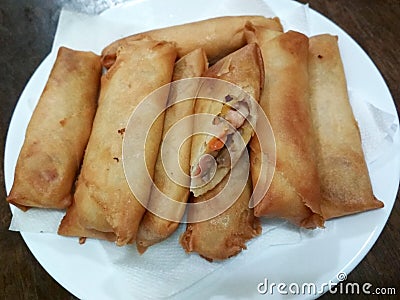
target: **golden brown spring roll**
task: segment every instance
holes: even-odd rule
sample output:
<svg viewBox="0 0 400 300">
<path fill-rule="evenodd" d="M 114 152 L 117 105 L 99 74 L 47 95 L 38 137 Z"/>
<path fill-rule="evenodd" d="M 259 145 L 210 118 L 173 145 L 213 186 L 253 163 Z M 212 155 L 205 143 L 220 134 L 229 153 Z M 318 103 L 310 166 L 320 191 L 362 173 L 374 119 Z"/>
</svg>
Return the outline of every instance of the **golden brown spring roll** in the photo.
<svg viewBox="0 0 400 300">
<path fill-rule="evenodd" d="M 383 207 L 383 203 L 374 197 L 366 164 L 361 144 L 360 133 L 349 102 L 346 80 L 337 41 L 337 37 L 326 34 L 310 38 L 309 53 L 310 95 L 313 120 L 317 135 L 317 141 L 316 145 L 322 197 L 321 207 L 323 216 L 327 219 Z"/>
<path fill-rule="evenodd" d="M 82 226 L 79 221 L 79 217 L 76 205 L 73 203 L 68 209 L 66 214 L 63 219 L 58 229 L 58 233 L 59 235 L 75 237 L 80 237 L 80 243 L 84 243 L 85 239 L 89 237 L 89 238 L 93 238 L 111 241 L 114 242 L 116 238 L 115 234 L 112 232 L 103 232 L 92 229 L 88 229 Z"/>
<path fill-rule="evenodd" d="M 196 197 L 212 189 L 225 177 L 246 148 L 245 147 L 252 137 L 257 119 L 257 102 L 259 101 L 261 85 L 264 77 L 262 57 L 258 46 L 254 43 L 243 47 L 220 60 L 205 72 L 204 77 L 217 78 L 231 83 L 241 88 L 240 90 L 224 92 L 215 90 L 215 97 L 224 102 L 207 99 L 197 99 L 195 110 L 196 114 L 209 114 L 216 117 L 212 120 L 212 130 L 217 135 L 203 134 L 193 135 L 191 155 L 191 190 Z M 205 124 L 195 121 L 195 132 L 203 131 L 209 124 Z M 238 141 L 233 131 L 239 132 Z M 215 160 L 215 171 L 210 160 Z M 241 94 L 235 96 L 237 91 Z M 240 146 L 242 142 L 244 147 Z"/>
<path fill-rule="evenodd" d="M 312 228 L 323 225 L 320 206 L 320 190 L 317 166 L 314 147 L 315 137 L 311 116 L 308 89 L 308 38 L 302 34 L 292 31 L 279 35 L 271 40 L 271 33 L 262 29 L 253 33 L 252 38 L 259 44 L 263 55 L 265 72 L 265 81 L 260 103 L 271 124 L 274 133 L 276 146 L 276 166 L 272 181 L 268 191 L 262 199 L 256 206 L 254 212 L 256 216 L 278 217 L 286 219 L 299 226 Z M 251 169 L 253 184 L 257 183 L 262 162 L 257 140 L 253 140 L 251 146 Z"/>
<path fill-rule="evenodd" d="M 90 52 L 75 51 L 61 46 L 58 52 L 57 57 L 44 90 L 34 111 L 26 132 L 24 142 L 16 166 L 13 186 L 9 195 L 7 201 L 25 210 L 30 207 L 56 208 L 61 209 L 70 206 L 72 197 L 71 190 L 77 174 L 90 133 L 97 104 L 97 99 L 100 82 L 101 70 L 100 57 Z"/>
<path fill-rule="evenodd" d="M 219 194 L 226 184 L 230 176 L 228 175 L 213 189 L 197 198 L 192 198 L 192 202 L 197 203 L 207 201 L 214 197 L 212 201 L 223 202 L 229 199 L 238 199 L 227 210 L 212 219 L 196 223 L 188 224 L 186 230 L 180 238 L 180 242 L 186 252 L 196 252 L 201 256 L 209 261 L 226 259 L 235 255 L 242 251 L 242 249 L 246 249 L 246 242 L 252 238 L 260 234 L 262 230 L 258 219 L 254 216 L 253 209 L 249 209 L 249 202 L 252 192 L 252 187 L 249 173 L 241 171 L 241 180 L 248 180 L 240 196 L 228 192 L 223 194 Z M 245 170 L 239 161 L 235 168 L 241 168 Z M 189 209 L 189 215 L 196 212 Z"/>
<path fill-rule="evenodd" d="M 176 54 L 175 48 L 171 43 L 155 41 L 150 39 L 143 39 L 118 48 L 116 62 L 102 78 L 99 105 L 93 124 L 93 129 L 86 150 L 81 172 L 79 176 L 74 197 L 79 224 L 86 229 L 115 234 L 117 245 L 123 245 L 134 241 L 139 224 L 145 209 L 131 191 L 125 176 L 122 159 L 122 144 L 128 120 L 134 110 L 145 97 L 153 91 L 171 80 Z M 135 183 L 142 188 L 144 197 L 141 201 L 146 201 L 149 196 L 151 186 L 147 178 L 147 171 L 152 178 L 162 131 L 163 120 L 155 122 L 152 130 L 146 142 L 146 149 L 150 149 L 150 155 L 146 155 L 146 162 L 148 170 L 143 170 L 139 167 L 128 170 L 130 178 L 135 178 Z M 151 109 L 164 109 L 168 94 L 163 98 L 159 98 Z M 152 115 L 154 111 L 147 111 L 140 116 L 145 119 Z M 132 149 L 145 146 L 135 144 L 135 141 L 130 141 Z M 141 127 L 141 122 L 136 125 Z"/>
<path fill-rule="evenodd" d="M 209 19 L 150 31 L 129 36 L 113 42 L 102 51 L 102 63 L 107 69 L 114 63 L 116 51 L 120 44 L 141 38 L 145 35 L 157 40 L 161 40 L 172 41 L 176 43 L 178 51 L 178 57 L 182 57 L 191 51 L 198 48 L 203 48 L 207 54 L 209 61 L 214 62 L 221 58 L 245 45 L 246 43 L 243 33 L 243 27 L 247 21 L 251 21 L 252 23 L 265 26 L 272 30 L 283 31 L 282 26 L 278 18 L 269 19 L 262 16 L 228 16 Z"/>
<path fill-rule="evenodd" d="M 171 219 L 180 220 L 184 213 L 184 207 L 162 207 L 164 215 L 168 215 L 170 219 L 165 219 L 153 213 L 158 211 L 162 202 L 159 198 L 162 195 L 158 193 L 153 188 L 150 198 L 149 205 L 150 211 L 146 212 L 140 224 L 137 236 L 136 242 L 139 252 L 143 253 L 148 247 L 167 238 L 175 231 L 180 222 L 171 221 Z M 176 201 L 186 203 L 188 199 L 190 180 L 187 176 L 186 185 L 181 185 L 169 177 L 169 172 L 178 173 L 171 170 L 165 170 L 164 166 L 169 163 L 162 160 L 161 151 L 159 152 L 155 168 L 154 181 L 155 186 L 164 194 Z M 175 64 L 173 76 L 173 81 L 186 78 L 199 77 L 207 68 L 207 58 L 203 49 L 197 49 L 184 56 L 178 61 Z M 166 110 L 163 131 L 163 139 L 174 124 L 186 117 L 194 114 L 194 99 L 177 103 L 171 106 Z M 179 164 L 185 174 L 189 176 L 190 161 L 191 138 L 188 138 L 179 150 Z M 164 143 L 164 151 L 172 156 L 176 156 L 176 152 L 179 146 L 169 143 Z M 192 126 L 180 126 L 179 135 L 185 137 L 190 137 L 193 129 Z M 174 159 L 167 155 L 165 159 L 170 160 L 174 163 Z M 174 95 L 170 95 L 170 101 L 175 100 L 172 99 Z M 165 211 L 170 208 L 167 212 Z"/>
</svg>

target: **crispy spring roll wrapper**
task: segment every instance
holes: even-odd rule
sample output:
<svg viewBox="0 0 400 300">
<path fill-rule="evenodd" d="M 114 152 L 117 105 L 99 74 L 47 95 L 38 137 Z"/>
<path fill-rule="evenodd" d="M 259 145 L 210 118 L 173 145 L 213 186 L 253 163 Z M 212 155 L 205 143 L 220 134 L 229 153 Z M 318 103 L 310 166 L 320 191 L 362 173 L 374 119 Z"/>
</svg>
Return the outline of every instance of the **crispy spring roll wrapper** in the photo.
<svg viewBox="0 0 400 300">
<path fill-rule="evenodd" d="M 116 51 L 120 45 L 133 40 L 140 39 L 145 35 L 157 40 L 161 40 L 172 41 L 176 43 L 178 52 L 178 57 L 181 57 L 198 48 L 204 49 L 210 62 L 214 62 L 234 51 L 244 46 L 246 43 L 243 32 L 243 28 L 246 22 L 250 21 L 254 24 L 265 26 L 272 30 L 283 31 L 282 26 L 278 18 L 271 19 L 260 16 L 228 16 L 204 20 L 196 22 L 164 28 L 149 31 L 129 36 L 118 40 L 112 43 L 102 51 L 102 63 L 107 69 L 114 63 Z"/>
<path fill-rule="evenodd" d="M 383 203 L 374 197 L 369 175 L 362 148 L 360 135 L 357 123 L 354 117 L 349 101 L 345 76 L 337 41 L 337 37 L 325 34 L 310 38 L 309 53 L 310 94 L 313 121 L 317 134 L 317 141 L 316 145 L 322 197 L 321 207 L 323 216 L 327 219 L 383 207 Z"/>
<path fill-rule="evenodd" d="M 106 240 L 113 242 L 115 242 L 116 238 L 114 232 L 105 232 L 99 231 L 92 229 L 88 229 L 82 226 L 79 221 L 79 214 L 78 216 L 77 206 L 73 203 L 68 209 L 66 214 L 63 219 L 58 229 L 58 234 L 60 235 L 74 237 L 80 237 L 80 243 L 84 243 L 84 242 L 87 237 L 99 239 Z"/>
<path fill-rule="evenodd" d="M 242 249 L 246 249 L 246 242 L 252 238 L 260 234 L 262 230 L 258 218 L 254 217 L 253 209 L 249 209 L 249 202 L 252 192 L 251 180 L 248 173 L 242 171 L 242 176 L 247 182 L 240 196 L 236 195 L 222 194 L 218 195 L 227 183 L 229 175 L 225 176 L 223 180 L 213 189 L 197 198 L 192 197 L 192 202 L 197 203 L 206 201 L 214 197 L 217 197 L 211 201 L 224 201 L 228 198 L 238 198 L 228 209 L 221 214 L 209 220 L 196 223 L 188 224 L 186 230 L 180 238 L 180 243 L 186 252 L 196 252 L 204 258 L 210 261 L 226 259 L 235 255 L 242 251 Z M 242 167 L 239 162 L 235 167 Z M 189 214 L 193 212 L 189 209 Z M 245 167 L 241 169 L 247 170 Z"/>
<path fill-rule="evenodd" d="M 145 209 L 135 197 L 128 184 L 125 175 L 122 160 L 122 144 L 126 126 L 129 118 L 134 110 L 145 97 L 159 87 L 171 81 L 176 54 L 175 48 L 171 43 L 155 41 L 150 39 L 143 39 L 119 48 L 115 64 L 102 77 L 99 105 L 94 121 L 93 128 L 86 150 L 81 172 L 79 176 L 74 197 L 74 203 L 78 218 L 79 225 L 86 229 L 115 234 L 117 245 L 124 245 L 135 240 L 137 230 Z M 158 149 L 154 151 L 146 151 L 146 162 L 150 176 L 153 176 L 162 131 L 163 119 L 159 118 L 153 125 L 146 142 L 146 149 Z M 143 188 L 148 200 L 151 186 L 148 182 L 146 171 L 138 168 L 130 171 L 131 178 L 136 178 L 136 183 Z M 154 105 L 161 110 L 165 107 L 168 94 L 162 99 Z M 67 229 L 63 228 L 69 223 L 62 221 L 60 232 Z M 149 116 L 143 115 L 142 118 L 149 118 L 154 112 L 148 111 Z M 67 211 L 66 220 L 70 212 Z"/>
<path fill-rule="evenodd" d="M 237 130 L 245 146 L 250 140 L 254 132 L 253 126 L 255 126 L 257 118 L 257 103 L 260 97 L 260 91 L 264 76 L 263 65 L 260 49 L 255 43 L 247 45 L 225 57 L 208 69 L 203 76 L 207 77 L 220 79 L 231 83 L 241 88 L 243 94 L 239 95 L 228 94 L 223 91 L 215 90 L 215 97 L 224 101 L 226 103 L 208 99 L 197 99 L 195 110 L 195 114 L 209 114 L 215 116 L 221 116 L 224 110 L 236 100 L 231 97 L 241 100 L 245 98 L 248 109 L 248 116 Z M 202 160 L 206 154 L 210 153 L 209 146 L 215 137 L 208 134 L 197 134 L 193 136 L 191 152 L 191 190 L 195 197 L 199 196 L 214 188 L 227 174 L 241 156 L 242 151 L 247 149 L 244 147 L 240 148 L 238 141 L 233 139 L 230 154 L 225 146 L 221 149 L 217 150 L 218 154 L 214 156 L 217 163 L 215 174 L 208 182 L 204 180 L 204 184 L 194 184 L 194 179 L 197 171 L 201 169 L 200 178 L 207 175 L 207 170 L 202 170 Z M 202 132 L 209 124 L 205 124 L 195 121 L 195 132 Z M 223 161 L 231 161 L 231 164 L 224 164 Z M 226 159 L 220 159 L 223 155 Z M 231 124 L 235 122 L 227 121 Z M 206 175 L 202 175 L 204 171 Z"/>
<path fill-rule="evenodd" d="M 16 167 L 13 186 L 9 195 L 7 201 L 25 210 L 31 207 L 53 208 L 62 209 L 68 207 L 72 200 L 72 187 L 81 163 L 85 148 L 88 141 L 97 104 L 97 99 L 100 82 L 101 70 L 100 57 L 90 52 L 75 51 L 61 46 L 58 52 L 57 57 L 44 90 L 34 111 L 26 132 L 23 146 L 19 155 Z"/>
<path fill-rule="evenodd" d="M 177 228 L 179 223 L 162 218 L 151 212 L 147 211 L 141 221 L 137 235 L 136 243 L 139 252 L 143 253 L 149 246 L 162 241 L 170 236 Z M 161 151 L 159 151 L 154 174 L 154 184 L 161 192 L 176 201 L 186 203 L 189 196 L 189 188 L 190 180 L 183 186 L 177 183 L 170 178 L 164 165 L 169 163 L 162 160 Z M 208 65 L 206 55 L 203 49 L 197 49 L 184 56 L 175 63 L 173 78 L 174 81 L 186 78 L 199 77 L 206 70 Z M 183 101 L 171 106 L 166 110 L 164 122 L 163 135 L 163 139 L 168 132 L 175 123 L 194 113 L 194 100 Z M 189 176 L 190 162 L 191 138 L 188 138 L 179 150 L 179 164 L 183 172 Z M 155 192 L 154 186 L 148 203 L 152 211 L 157 211 L 160 200 L 161 194 Z M 168 207 L 163 208 L 165 214 L 173 216 L 174 219 L 180 220 L 184 213 L 184 208 L 171 206 L 171 210 L 167 214 L 165 211 Z M 176 155 L 177 148 L 172 144 L 166 144 L 163 145 L 167 155 L 164 159 L 170 159 Z M 179 135 L 184 136 L 191 136 L 193 128 L 189 126 L 182 126 L 179 130 Z M 170 98 L 175 96 L 171 94 L 169 101 L 174 100 Z M 174 163 L 175 159 L 171 161 Z"/>
<path fill-rule="evenodd" d="M 300 33 L 290 31 L 271 39 L 271 33 L 263 29 L 257 30 L 257 28 L 247 36 L 252 42 L 256 40 L 260 47 L 263 55 L 265 72 L 265 81 L 260 103 L 270 122 L 274 133 L 276 146 L 276 165 L 271 184 L 266 194 L 256 206 L 254 212 L 256 216 L 278 217 L 284 218 L 301 227 L 312 228 L 323 226 L 323 220 L 320 205 L 321 194 L 314 148 L 315 140 L 315 134 L 311 117 L 308 89 L 308 38 Z M 262 161 L 261 154 L 257 140 L 252 140 L 250 156 L 253 185 L 259 180 Z"/>
</svg>

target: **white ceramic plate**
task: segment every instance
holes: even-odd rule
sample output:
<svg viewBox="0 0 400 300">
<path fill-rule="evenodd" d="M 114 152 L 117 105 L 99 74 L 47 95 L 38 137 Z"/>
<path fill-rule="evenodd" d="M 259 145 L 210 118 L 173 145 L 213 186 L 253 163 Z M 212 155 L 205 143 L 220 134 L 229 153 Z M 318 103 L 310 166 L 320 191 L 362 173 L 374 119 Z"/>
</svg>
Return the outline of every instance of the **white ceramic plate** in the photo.
<svg viewBox="0 0 400 300">
<path fill-rule="evenodd" d="M 375 195 L 385 203 L 385 208 L 328 222 L 326 226 L 329 230 L 312 238 L 303 239 L 301 243 L 293 245 L 270 247 L 248 260 L 246 265 L 230 264 L 226 267 L 218 270 L 179 294 L 177 298 L 184 298 L 188 297 L 201 299 L 210 298 L 250 298 L 260 296 L 257 291 L 258 284 L 268 278 L 269 283 L 315 283 L 317 287 L 332 280 L 336 282 L 336 275 L 341 272 L 349 273 L 363 258 L 371 248 L 379 236 L 390 214 L 398 187 L 400 170 L 399 131 L 394 136 L 394 143 L 369 167 Z M 125 294 L 123 289 L 117 291 L 114 285 L 107 284 L 110 276 L 117 277 L 96 240 L 88 240 L 84 248 L 74 240 L 51 234 L 22 233 L 23 238 L 33 254 L 51 276 L 77 297 L 87 299 L 118 299 L 135 298 L 135 295 Z M 362 49 L 343 31 L 329 20 L 314 11 L 310 10 L 310 34 L 329 33 L 338 35 L 348 83 L 352 89 L 363 92 L 374 105 L 396 115 L 395 107 L 388 89 L 378 70 Z M 212 16 L 198 14 L 205 5 L 211 5 L 216 2 L 210 0 L 199 3 L 177 0 L 165 2 L 157 0 L 133 2 L 107 10 L 103 14 L 106 18 L 116 20 L 128 20 L 142 11 L 153 16 L 147 25 L 142 23 L 135 28 L 143 30 L 195 20 Z M 25 130 L 33 108 L 44 86 L 54 60 L 54 55 L 49 55 L 38 68 L 30 80 L 20 98 L 11 121 L 5 149 L 5 176 L 7 192 L 11 188 L 16 159 L 22 144 Z M 291 9 L 298 7 L 298 2 L 271 0 L 267 2 L 278 16 L 283 16 Z M 298 295 L 299 298 L 315 298 L 317 295 Z M 157 283 L 149 283 L 149 288 L 157 288 Z M 273 297 L 280 297 L 279 293 L 275 290 Z"/>
</svg>

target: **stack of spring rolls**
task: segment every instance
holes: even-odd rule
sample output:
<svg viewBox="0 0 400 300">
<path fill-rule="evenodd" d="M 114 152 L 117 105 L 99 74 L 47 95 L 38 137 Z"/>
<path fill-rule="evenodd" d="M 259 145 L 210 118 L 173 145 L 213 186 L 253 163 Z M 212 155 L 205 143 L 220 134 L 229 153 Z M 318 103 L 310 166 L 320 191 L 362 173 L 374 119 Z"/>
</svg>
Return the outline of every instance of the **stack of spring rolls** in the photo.
<svg viewBox="0 0 400 300">
<path fill-rule="evenodd" d="M 268 19 L 261 16 L 237 16 L 216 18 L 141 33 L 115 41 L 104 49 L 101 55 L 61 47 L 45 88 L 33 113 L 16 166 L 14 182 L 7 201 L 24 210 L 34 207 L 67 210 L 58 230 L 59 235 L 79 237 L 81 243 L 87 238 L 110 240 L 120 246 L 135 243 L 140 253 L 171 236 L 186 215 L 190 221 L 205 213 L 194 208 L 199 204 L 206 204 L 211 200 L 218 204 L 235 200 L 217 215 L 188 224 L 179 241 L 186 252 L 195 252 L 210 261 L 230 258 L 246 248 L 246 242 L 261 233 L 259 217 L 280 217 L 304 228 L 324 227 L 325 220 L 382 207 L 383 203 L 374 197 L 361 145 L 359 130 L 349 103 L 346 82 L 336 37 L 326 34 L 309 38 L 296 31 L 283 32 L 279 19 Z M 147 95 L 168 83 L 198 77 L 222 80 L 239 88 L 244 93 L 216 92 L 217 101 L 194 96 L 186 101 L 174 103 L 182 91 L 176 89 L 157 99 L 141 118 L 147 119 L 159 110 L 164 111 L 153 124 L 144 145 L 132 142 L 131 147 L 146 148 L 146 170 L 137 167 L 129 172 L 135 186 L 140 188 L 143 199 L 138 200 L 127 182 L 123 165 L 122 147 L 129 118 Z M 267 115 L 273 131 L 276 153 L 268 153 L 260 143 L 263 132 L 256 126 L 260 115 L 259 107 Z M 180 120 L 201 114 L 212 115 L 212 121 L 194 121 L 178 127 L 177 135 L 188 136 L 184 143 L 165 142 L 169 132 Z M 174 181 L 165 165 L 178 163 L 184 175 L 183 184 Z M 266 190 L 259 199 L 252 199 L 253 188 L 260 184 Z M 229 183 L 244 183 L 242 191 L 226 189 Z M 274 168 L 270 185 L 266 184 L 264 170 Z M 212 127 L 214 134 L 193 134 Z M 172 199 L 175 205 L 166 205 L 163 196 Z M 244 158 L 249 151 L 249 162 Z M 275 165 L 269 160 L 275 156 Z M 239 138 L 244 146 L 239 148 Z M 102 75 L 102 66 L 107 69 Z"/>
</svg>

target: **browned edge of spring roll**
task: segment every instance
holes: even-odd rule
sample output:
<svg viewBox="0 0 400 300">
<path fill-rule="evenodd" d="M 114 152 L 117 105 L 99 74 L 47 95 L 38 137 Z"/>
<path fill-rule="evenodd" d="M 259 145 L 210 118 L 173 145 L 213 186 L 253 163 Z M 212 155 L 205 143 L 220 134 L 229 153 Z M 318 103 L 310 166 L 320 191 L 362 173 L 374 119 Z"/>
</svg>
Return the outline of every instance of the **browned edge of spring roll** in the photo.
<svg viewBox="0 0 400 300">
<path fill-rule="evenodd" d="M 227 259 L 239 253 L 246 248 L 246 242 L 252 238 L 260 234 L 262 229 L 259 220 L 254 216 L 253 209 L 249 209 L 249 202 L 252 192 L 252 187 L 250 177 L 248 173 L 242 172 L 242 179 L 246 180 L 247 176 L 247 182 L 240 196 L 229 194 L 229 192 L 218 195 L 228 182 L 230 175 L 225 176 L 223 180 L 212 190 L 196 198 L 192 198 L 193 203 L 203 202 L 215 197 L 212 201 L 226 201 L 226 199 L 237 199 L 227 210 L 212 219 L 196 223 L 188 224 L 186 231 L 180 236 L 180 243 L 186 252 L 196 252 L 202 257 L 210 261 Z M 235 167 L 245 169 L 240 163 Z M 191 213 L 189 208 L 189 214 Z"/>
<path fill-rule="evenodd" d="M 271 39 L 271 32 L 262 28 L 253 28 L 248 37 L 252 41 L 259 43 L 263 55 L 265 72 L 265 82 L 260 101 L 261 106 L 268 117 L 274 133 L 276 145 L 276 166 L 271 184 L 265 196 L 257 205 L 254 211 L 256 216 L 278 217 L 286 219 L 299 226 L 310 228 L 320 227 L 324 224 L 320 207 L 320 190 L 317 166 L 315 159 L 315 134 L 311 117 L 308 88 L 308 38 L 300 33 L 292 31 L 287 32 Z M 261 159 L 256 158 L 262 154 L 257 151 L 257 140 L 253 140 L 251 146 L 251 166 L 253 185 L 258 181 Z"/>
<path fill-rule="evenodd" d="M 147 210 L 139 226 L 136 242 L 138 252 L 143 253 L 149 247 L 166 239 L 177 229 L 179 222 L 168 220 L 158 216 Z M 200 48 L 187 54 L 175 63 L 173 77 L 173 81 L 188 78 L 199 77 L 207 69 L 208 65 L 206 54 L 204 50 Z M 157 160 L 155 168 L 154 181 L 155 186 L 163 193 L 172 199 L 179 202 L 187 202 L 189 195 L 189 181 L 186 186 L 182 186 L 171 179 L 167 173 L 173 170 L 165 170 L 160 151 Z M 194 99 L 184 101 L 174 104 L 167 109 L 165 115 L 163 133 L 163 139 L 168 132 L 175 123 L 194 113 Z M 183 172 L 189 176 L 190 160 L 191 137 L 184 142 L 179 151 L 179 164 Z M 160 202 L 160 194 L 156 193 L 153 188 L 148 205 L 156 211 L 160 208 L 156 207 Z M 161 208 L 164 211 L 170 209 L 174 210 L 164 214 L 173 215 L 177 219 L 181 219 L 184 213 L 184 209 L 179 209 L 171 206 Z M 186 137 L 192 134 L 193 127 L 181 126 L 179 135 Z M 173 145 L 165 144 L 167 153 L 175 156 L 177 150 Z M 170 95 L 170 101 L 174 100 L 172 98 L 177 95 Z"/>
<path fill-rule="evenodd" d="M 133 111 L 145 97 L 159 87 L 170 82 L 176 57 L 176 50 L 173 44 L 145 38 L 126 45 L 121 45 L 118 50 L 115 64 L 102 76 L 99 106 L 94 120 L 92 132 L 87 146 L 81 171 L 78 180 L 74 197 L 79 224 L 86 229 L 116 234 L 116 242 L 119 246 L 131 243 L 135 240 L 137 230 L 145 209 L 132 193 L 125 176 L 122 159 L 122 145 L 127 123 Z M 136 178 L 135 184 L 143 188 L 143 193 L 147 194 L 147 198 L 141 200 L 146 202 L 150 193 L 147 172 L 153 177 L 154 167 L 161 138 L 163 120 L 159 118 L 161 122 L 156 121 L 146 143 L 146 149 L 158 149 L 145 156 L 148 170 L 137 168 L 130 170 L 130 178 Z M 162 109 L 166 106 L 167 94 L 163 99 L 159 99 L 155 106 Z M 138 117 L 148 118 L 149 111 Z M 143 147 L 143 145 L 132 145 L 132 147 Z M 141 125 L 140 121 L 137 126 Z"/>
<path fill-rule="evenodd" d="M 207 54 L 208 60 L 212 63 L 218 60 L 232 52 L 244 46 L 246 43 L 243 33 L 243 27 L 247 21 L 251 21 L 253 24 L 262 25 L 272 30 L 280 31 L 284 30 L 278 18 L 266 18 L 262 16 L 227 16 L 203 20 L 195 22 L 158 29 L 132 35 L 118 40 L 112 43 L 102 50 L 102 63 L 104 67 L 108 68 L 114 63 L 116 51 L 121 44 L 142 38 L 144 36 L 148 36 L 156 40 L 164 40 L 177 43 L 178 57 L 182 57 L 191 51 L 198 48 L 203 48 Z"/>
<path fill-rule="evenodd" d="M 68 213 L 64 217 L 58 229 L 57 233 L 62 236 L 79 237 L 79 241 L 82 245 L 85 242 L 86 238 L 93 238 L 111 241 L 111 242 L 115 242 L 116 238 L 115 234 L 112 232 L 103 232 L 92 229 L 88 229 L 82 226 L 79 222 L 79 217 L 76 205 L 72 204 L 68 209 Z"/>
<path fill-rule="evenodd" d="M 312 116 L 317 135 L 317 141 L 316 145 L 318 161 L 318 167 L 321 184 L 322 201 L 321 206 L 323 216 L 327 219 L 383 207 L 383 203 L 375 198 L 371 185 L 370 179 L 362 148 L 360 133 L 349 102 L 346 79 L 336 36 L 325 34 L 316 36 L 310 38 L 309 53 L 309 66 Z"/>
<path fill-rule="evenodd" d="M 60 46 L 57 57 L 45 87 L 28 125 L 23 146 L 19 155 L 15 171 L 13 186 L 7 199 L 8 202 L 13 204 L 24 210 L 30 207 L 36 207 L 62 209 L 68 207 L 72 200 L 72 188 L 83 157 L 84 152 L 91 130 L 92 124 L 96 109 L 101 72 L 100 57 L 91 52 L 77 51 Z"/>
</svg>

